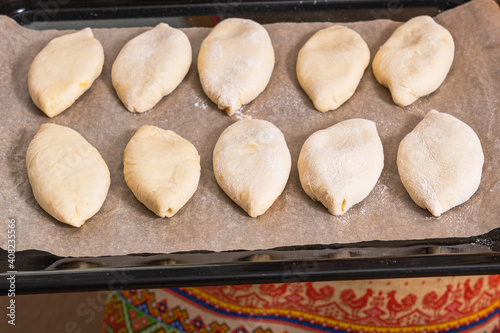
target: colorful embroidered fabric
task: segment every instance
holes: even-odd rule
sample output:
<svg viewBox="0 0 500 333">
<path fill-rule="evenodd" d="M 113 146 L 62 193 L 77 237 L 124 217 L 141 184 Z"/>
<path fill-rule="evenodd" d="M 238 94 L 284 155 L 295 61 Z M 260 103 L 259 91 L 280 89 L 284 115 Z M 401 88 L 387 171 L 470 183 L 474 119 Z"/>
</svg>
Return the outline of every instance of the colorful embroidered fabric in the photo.
<svg viewBox="0 0 500 333">
<path fill-rule="evenodd" d="M 406 333 L 499 332 L 500 320 L 500 275 L 481 276 L 402 279 L 291 283 L 146 290 L 114 291 L 109 295 L 102 332 L 207 332 L 234 333 L 317 332 L 372 333 Z"/>
</svg>

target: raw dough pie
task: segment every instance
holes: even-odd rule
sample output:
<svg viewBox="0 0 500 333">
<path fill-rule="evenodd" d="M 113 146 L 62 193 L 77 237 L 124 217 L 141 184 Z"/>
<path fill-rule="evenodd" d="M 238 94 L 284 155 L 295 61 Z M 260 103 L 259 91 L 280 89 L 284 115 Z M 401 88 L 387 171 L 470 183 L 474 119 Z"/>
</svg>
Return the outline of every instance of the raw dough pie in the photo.
<svg viewBox="0 0 500 333">
<path fill-rule="evenodd" d="M 291 168 L 291 157 L 282 132 L 271 123 L 263 120 L 245 119 L 235 123 L 224 130 L 216 144 L 213 156 L 213 164 L 215 176 L 219 185 L 229 197 L 241 207 L 252 217 L 256 217 L 265 213 L 283 191 L 289 176 Z"/>
<path fill-rule="evenodd" d="M 467 124 L 448 114 L 432 110 L 425 117 L 400 143 L 397 158 L 398 171 L 402 182 L 411 197 L 418 206 L 428 209 L 434 216 L 438 216 L 455 206 L 459 205 L 468 200 L 478 188 L 481 180 L 482 169 L 484 161 L 484 156 L 478 136 Z"/>
<path fill-rule="evenodd" d="M 27 152 L 26 161 L 29 180 L 35 197 L 41 207 L 59 221 L 78 227 L 99 211 L 106 197 L 110 184 L 110 175 L 108 167 L 97 150 L 77 132 L 70 128 L 53 124 L 44 124 L 31 142 Z"/>
<path fill-rule="evenodd" d="M 370 60 L 370 53 L 368 47 L 362 37 L 354 31 L 345 27 L 336 25 L 316 32 L 305 44 L 299 52 L 296 71 L 300 85 L 311 99 L 316 109 L 322 112 L 336 109 L 351 97 L 354 93 Z"/>
<path fill-rule="evenodd" d="M 326 129 L 315 132 L 306 140 L 299 155 L 298 166 L 300 181 L 305 192 L 314 200 L 319 201 L 334 215 L 342 215 L 351 207 L 366 198 L 378 181 L 384 165 L 384 157 L 382 144 L 377 132 L 375 122 L 363 119 L 349 119 L 341 122 Z"/>
<path fill-rule="evenodd" d="M 192 55 L 191 46 L 188 38 L 182 31 L 170 27 L 164 23 L 160 23 L 154 28 L 130 40 L 121 50 L 112 67 L 112 82 L 118 96 L 128 110 L 132 112 L 144 112 L 152 108 L 165 96 L 171 93 L 182 81 L 188 72 L 192 61 Z"/>
<path fill-rule="evenodd" d="M 200 157 L 195 147 L 188 141 L 170 130 L 166 130 L 153 126 L 141 126 L 126 146 L 124 157 L 124 175 L 126 183 L 138 200 L 160 217 L 172 217 L 183 207 L 196 191 L 200 176 Z"/>
<path fill-rule="evenodd" d="M 208 97 L 230 116 L 240 109 L 242 105 L 251 102 L 265 89 L 270 79 L 274 66 L 274 52 L 268 32 L 259 24 L 250 20 L 233 18 L 224 20 L 215 27 L 205 39 L 201 45 L 198 60 L 198 68 L 202 87 Z"/>
<path fill-rule="evenodd" d="M 49 117 L 54 117 L 70 107 L 83 93 L 89 89 L 95 80 L 101 73 L 104 61 L 104 54 L 103 49 L 99 41 L 95 39 L 90 27 L 77 32 L 58 37 L 49 42 L 45 48 L 37 55 L 31 65 L 28 76 L 29 92 L 34 103 Z"/>
<path fill-rule="evenodd" d="M 373 60 L 373 71 L 376 78 L 381 85 L 389 88 L 395 103 L 401 106 L 406 106 L 416 101 L 419 97 L 427 95 L 437 90 L 446 77 L 454 58 L 454 43 L 451 34 L 444 28 L 438 24 L 430 16 L 420 16 L 412 19 L 399 27 L 379 50 Z"/>
</svg>

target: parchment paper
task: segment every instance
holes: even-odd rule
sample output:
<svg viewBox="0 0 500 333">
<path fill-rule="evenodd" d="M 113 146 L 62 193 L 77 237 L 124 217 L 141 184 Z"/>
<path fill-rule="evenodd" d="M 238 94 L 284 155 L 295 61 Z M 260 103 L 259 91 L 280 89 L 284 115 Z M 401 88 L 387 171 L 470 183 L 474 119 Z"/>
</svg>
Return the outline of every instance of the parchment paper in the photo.
<svg viewBox="0 0 500 333">
<path fill-rule="evenodd" d="M 21 27 L 7 17 L 0 17 L 0 82 L 1 128 L 0 173 L 2 222 L 0 226 L 0 247 L 6 248 L 8 218 L 16 219 L 17 250 L 38 249 L 62 256 L 89 256 L 205 250 L 263 249 L 293 245 L 347 243 L 372 240 L 402 240 L 480 235 L 500 226 L 500 118 L 499 114 L 500 76 L 500 12 L 497 4 L 489 0 L 476 0 L 436 16 L 436 21 L 449 30 L 455 41 L 455 59 L 446 80 L 437 91 L 404 108 L 395 105 L 388 90 L 379 85 L 368 67 L 353 97 L 336 111 L 323 114 L 316 111 L 297 81 L 295 70 L 297 52 L 313 33 L 335 23 L 286 23 L 266 25 L 275 49 L 276 63 L 270 83 L 262 94 L 233 117 L 229 117 L 206 97 L 199 82 L 196 61 L 200 44 L 210 30 L 206 28 L 184 28 L 192 45 L 194 62 L 186 78 L 174 92 L 146 114 L 132 114 L 124 108 L 113 89 L 110 76 L 111 67 L 122 45 L 148 28 L 95 29 L 94 34 L 104 47 L 105 61 L 103 72 L 90 89 L 67 110 L 51 120 L 33 104 L 28 93 L 27 74 L 33 58 L 50 40 L 69 31 L 33 31 Z M 480 188 L 469 201 L 436 218 L 413 203 L 400 181 L 396 165 L 396 155 L 399 143 L 431 109 L 452 114 L 472 127 L 480 138 L 486 156 Z M 41 125 L 48 122 L 68 126 L 76 130 L 98 149 L 109 167 L 112 179 L 109 193 L 102 209 L 79 229 L 57 222 L 36 203 L 28 182 L 25 161 L 27 147 Z M 301 188 L 296 165 L 303 142 L 314 132 L 350 118 L 365 118 L 375 121 L 384 147 L 385 165 L 379 181 L 369 196 L 341 217 L 331 216 L 320 203 L 313 202 Z M 286 188 L 274 205 L 261 217 L 251 218 L 227 197 L 217 184 L 212 169 L 212 152 L 219 135 L 226 127 L 244 116 L 268 120 L 283 131 L 292 157 L 292 171 Z M 202 174 L 197 192 L 181 211 L 171 219 L 159 218 L 136 200 L 123 179 L 123 151 L 128 141 L 139 127 L 147 124 L 173 130 L 193 143 L 201 156 Z M 401 23 L 384 20 L 344 24 L 359 33 L 369 45 L 372 59 L 378 49 Z"/>
</svg>

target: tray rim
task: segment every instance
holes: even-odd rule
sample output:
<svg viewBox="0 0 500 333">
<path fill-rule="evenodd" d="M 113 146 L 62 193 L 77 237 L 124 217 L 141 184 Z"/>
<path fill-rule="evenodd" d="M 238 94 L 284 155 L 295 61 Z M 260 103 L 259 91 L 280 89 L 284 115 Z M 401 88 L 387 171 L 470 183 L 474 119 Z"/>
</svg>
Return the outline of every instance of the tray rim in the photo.
<svg viewBox="0 0 500 333">
<path fill-rule="evenodd" d="M 150 0 L 145 3 L 139 0 L 116 0 L 92 1 L 50 0 L 46 2 L 39 1 L 35 2 L 27 0 L 18 0 L 10 1 L 6 0 L 0 3 L 0 14 L 7 15 L 22 25 L 34 22 L 36 18 L 52 21 L 77 20 L 88 20 L 122 18 L 133 18 L 139 16 L 143 18 L 152 17 L 208 16 L 219 15 L 240 15 L 285 12 L 309 12 L 330 10 L 383 9 L 392 10 L 425 7 L 435 8 L 439 10 L 447 10 L 462 4 L 470 0 L 245 0 L 227 1 L 221 0 L 212 2 L 207 0 Z"/>
</svg>

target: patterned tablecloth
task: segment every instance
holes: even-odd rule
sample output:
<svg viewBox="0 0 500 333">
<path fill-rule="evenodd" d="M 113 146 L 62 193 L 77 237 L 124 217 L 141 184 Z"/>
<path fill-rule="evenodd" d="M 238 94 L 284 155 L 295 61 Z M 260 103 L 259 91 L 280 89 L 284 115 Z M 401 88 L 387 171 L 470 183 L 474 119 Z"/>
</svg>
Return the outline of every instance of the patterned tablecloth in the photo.
<svg viewBox="0 0 500 333">
<path fill-rule="evenodd" d="M 499 309 L 500 299 L 500 275 L 486 276 L 442 277 L 381 280 L 370 280 L 327 282 L 309 282 L 164 289 L 149 290 L 115 291 L 110 294 L 106 308 L 102 332 L 211 332 L 232 333 L 249 332 L 258 333 L 289 332 L 347 332 L 351 333 L 448 332 L 499 332 L 500 323 Z"/>
</svg>

